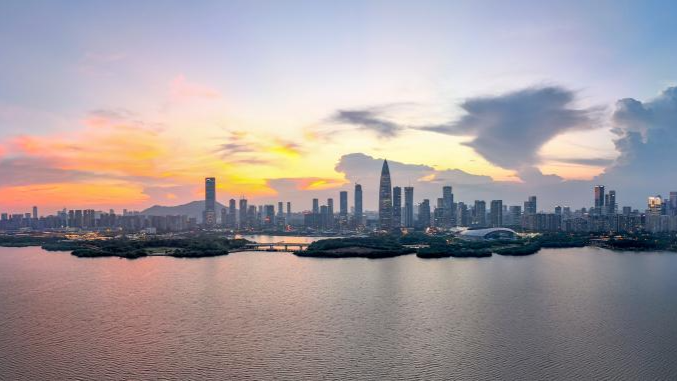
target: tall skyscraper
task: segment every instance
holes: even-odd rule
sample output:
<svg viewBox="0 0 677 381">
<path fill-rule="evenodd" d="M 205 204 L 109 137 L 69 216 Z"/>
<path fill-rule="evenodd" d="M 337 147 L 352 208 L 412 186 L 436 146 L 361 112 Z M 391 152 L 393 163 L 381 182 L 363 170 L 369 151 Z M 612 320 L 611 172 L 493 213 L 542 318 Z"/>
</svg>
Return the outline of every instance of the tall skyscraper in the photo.
<svg viewBox="0 0 677 381">
<path fill-rule="evenodd" d="M 662 215 L 664 214 L 665 206 L 662 197 L 659 195 L 651 197 L 648 198 L 648 213 L 651 215 Z"/>
<path fill-rule="evenodd" d="M 486 202 L 482 200 L 476 200 L 474 206 L 474 224 L 480 227 L 485 227 L 486 225 Z"/>
<path fill-rule="evenodd" d="M 528 201 L 524 202 L 524 213 L 525 215 L 536 214 L 537 212 L 537 197 L 535 196 L 529 196 Z"/>
<path fill-rule="evenodd" d="M 442 206 L 443 210 L 442 214 L 443 214 L 442 218 L 443 226 L 447 228 L 453 226 L 454 214 L 453 208 L 454 200 L 452 190 L 452 186 L 443 186 L 443 202 Z"/>
<path fill-rule="evenodd" d="M 235 228 L 237 225 L 237 219 L 236 214 L 237 210 L 236 205 L 236 200 L 234 199 L 230 199 L 229 201 L 228 214 L 227 227 L 231 228 Z"/>
<path fill-rule="evenodd" d="M 354 215 L 355 227 L 359 227 L 363 225 L 363 203 L 362 188 L 360 184 L 355 184 L 354 199 Z"/>
<path fill-rule="evenodd" d="M 393 210 L 392 217 L 393 215 L 392 225 L 395 229 L 401 227 L 402 217 L 402 187 L 393 187 Z"/>
<path fill-rule="evenodd" d="M 673 216 L 677 215 L 677 191 L 671 191 L 669 194 L 669 203 L 670 215 L 674 215 Z"/>
<path fill-rule="evenodd" d="M 221 215 L 221 225 L 225 227 L 225 226 L 229 225 L 227 224 L 228 220 L 228 209 L 226 208 L 222 208 L 220 213 Z"/>
<path fill-rule="evenodd" d="M 325 227 L 330 229 L 334 227 L 334 202 L 333 198 L 328 198 L 327 201 L 327 213 L 326 218 Z"/>
<path fill-rule="evenodd" d="M 320 213 L 319 200 L 320 199 L 314 198 L 312 201 L 312 210 L 313 214 L 318 214 Z"/>
<path fill-rule="evenodd" d="M 32 211 L 32 218 L 34 219 L 38 219 L 38 210 L 37 206 L 33 206 Z"/>
<path fill-rule="evenodd" d="M 388 230 L 392 228 L 393 209 L 392 200 L 392 188 L 390 175 L 387 160 L 384 160 L 380 177 L 379 194 L 379 227 L 384 230 Z"/>
<path fill-rule="evenodd" d="M 605 207 L 606 207 L 607 213 L 605 214 L 612 215 L 617 213 L 617 209 L 616 192 L 615 190 L 610 190 L 608 193 L 608 197 L 609 198 L 605 199 L 606 204 Z M 607 199 L 608 201 L 607 203 L 606 201 Z"/>
<path fill-rule="evenodd" d="M 457 216 L 456 217 L 457 224 L 460 226 L 468 226 L 470 225 L 469 220 L 469 215 L 467 205 L 463 202 L 459 202 L 457 205 L 456 212 Z"/>
<path fill-rule="evenodd" d="M 239 201 L 239 225 L 240 229 L 243 229 L 248 227 L 248 204 L 246 199 L 242 198 Z"/>
<path fill-rule="evenodd" d="M 421 229 L 425 229 L 431 226 L 431 214 L 430 203 L 429 199 L 424 199 L 419 205 L 419 211 L 418 215 L 417 226 Z"/>
<path fill-rule="evenodd" d="M 492 227 L 499 227 L 503 226 L 503 207 L 502 200 L 492 200 L 490 206 L 490 223 Z"/>
<path fill-rule="evenodd" d="M 262 218 L 264 226 L 269 227 L 273 225 L 275 221 L 275 206 L 273 205 L 265 205 L 263 209 L 263 214 Z"/>
<path fill-rule="evenodd" d="M 342 218 L 346 218 L 348 213 L 348 192 L 346 191 L 341 191 L 340 194 L 340 213 L 339 213 Z"/>
<path fill-rule="evenodd" d="M 404 227 L 409 228 L 414 228 L 414 206 L 413 202 L 414 196 L 414 187 L 404 187 Z"/>
<path fill-rule="evenodd" d="M 289 224 L 291 220 L 291 213 L 292 215 L 291 206 L 291 202 L 287 202 L 286 208 L 286 212 L 287 216 L 286 215 L 287 220 L 287 224 Z"/>
<path fill-rule="evenodd" d="M 598 214 L 602 214 L 603 208 L 605 204 L 605 187 L 602 185 L 598 185 L 594 187 L 594 205 L 596 212 L 594 213 Z"/>
<path fill-rule="evenodd" d="M 208 226 L 214 226 L 216 223 L 216 215 L 215 204 L 216 192 L 215 188 L 216 184 L 216 179 L 213 177 L 205 178 L 205 209 L 203 217 L 203 222 Z"/>
</svg>

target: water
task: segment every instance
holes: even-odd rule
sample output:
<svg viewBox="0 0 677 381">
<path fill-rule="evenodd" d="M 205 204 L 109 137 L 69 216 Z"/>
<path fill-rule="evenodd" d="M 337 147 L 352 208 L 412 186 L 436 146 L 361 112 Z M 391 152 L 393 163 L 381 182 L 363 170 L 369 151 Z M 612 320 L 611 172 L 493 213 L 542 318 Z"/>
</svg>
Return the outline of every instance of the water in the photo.
<svg viewBox="0 0 677 381">
<path fill-rule="evenodd" d="M 131 261 L 113 258 L 79 259 L 64 253 L 45 252 L 38 248 L 0 248 L 0 379 L 290 379 L 565 379 L 677 379 L 677 254 L 665 253 L 620 254 L 594 248 L 547 250 L 531 257 L 511 258 L 421 260 L 413 256 L 379 260 L 298 258 L 289 253 L 243 252 L 217 258 L 185 259 L 154 257 Z"/>
</svg>

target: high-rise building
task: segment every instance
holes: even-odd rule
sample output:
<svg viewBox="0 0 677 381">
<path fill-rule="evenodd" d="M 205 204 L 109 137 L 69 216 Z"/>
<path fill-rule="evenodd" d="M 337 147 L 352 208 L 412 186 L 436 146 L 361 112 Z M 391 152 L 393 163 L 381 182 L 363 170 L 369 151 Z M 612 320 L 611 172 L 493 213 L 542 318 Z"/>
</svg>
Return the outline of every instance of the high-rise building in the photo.
<svg viewBox="0 0 677 381">
<path fill-rule="evenodd" d="M 657 195 L 658 196 L 649 197 L 648 200 L 648 214 L 653 215 L 663 215 L 665 210 L 665 205 L 661 196 Z"/>
<path fill-rule="evenodd" d="M 340 209 L 340 213 L 339 213 L 342 218 L 346 218 L 348 213 L 348 192 L 346 191 L 341 191 L 340 194 L 340 206 L 339 204 Z"/>
<path fill-rule="evenodd" d="M 670 215 L 677 216 L 677 191 L 671 191 L 669 194 L 669 205 Z"/>
<path fill-rule="evenodd" d="M 333 198 L 328 198 L 327 201 L 327 214 L 325 223 L 325 227 L 329 229 L 333 228 L 334 226 L 334 202 Z"/>
<path fill-rule="evenodd" d="M 248 212 L 249 214 L 247 199 L 241 198 L 239 201 L 239 228 L 242 229 L 249 227 L 248 222 Z"/>
<path fill-rule="evenodd" d="M 227 227 L 231 228 L 235 228 L 237 225 L 237 221 L 236 212 L 237 214 L 236 205 L 236 200 L 234 199 L 230 199 L 229 201 L 228 214 L 228 218 L 226 224 Z"/>
<path fill-rule="evenodd" d="M 535 196 L 530 196 L 527 201 L 524 202 L 524 213 L 525 215 L 530 214 L 536 214 L 537 212 L 537 197 Z"/>
<path fill-rule="evenodd" d="M 605 203 L 605 187 L 602 185 L 598 185 L 594 187 L 594 206 L 596 211 L 595 214 L 602 214 Z"/>
<path fill-rule="evenodd" d="M 319 203 L 319 199 L 315 198 L 312 201 L 312 212 L 315 214 L 319 214 L 320 212 Z"/>
<path fill-rule="evenodd" d="M 614 190 L 610 190 L 607 195 L 608 197 L 609 198 L 605 198 L 605 202 L 606 214 L 611 215 L 613 215 L 617 213 L 616 191 Z"/>
<path fill-rule="evenodd" d="M 452 191 L 452 186 L 443 186 L 443 193 L 443 225 L 448 228 L 454 226 L 454 222 L 455 218 L 454 214 L 454 199 Z"/>
<path fill-rule="evenodd" d="M 503 205 L 502 200 L 492 200 L 490 206 L 490 222 L 492 227 L 499 227 L 503 226 Z"/>
<path fill-rule="evenodd" d="M 263 225 L 267 227 L 271 227 L 275 222 L 275 206 L 273 205 L 265 205 L 263 211 Z"/>
<path fill-rule="evenodd" d="M 414 196 L 414 187 L 404 187 L 404 227 L 409 228 L 414 228 L 414 206 L 413 202 Z"/>
<path fill-rule="evenodd" d="M 393 187 L 393 202 L 392 225 L 395 229 L 401 227 L 402 219 L 402 187 Z"/>
<path fill-rule="evenodd" d="M 34 219 L 38 219 L 38 210 L 37 206 L 33 206 L 32 211 L 32 218 Z"/>
<path fill-rule="evenodd" d="M 510 206 L 509 209 L 509 213 L 511 218 L 510 225 L 516 226 L 521 224 L 522 209 L 521 206 L 517 205 L 515 206 Z"/>
<path fill-rule="evenodd" d="M 221 211 L 221 225 L 225 227 L 225 226 L 229 225 L 227 224 L 228 218 L 228 212 L 227 208 L 222 208 Z"/>
<path fill-rule="evenodd" d="M 205 208 L 203 216 L 203 221 L 206 226 L 214 226 L 216 223 L 216 211 L 215 207 L 216 189 L 216 179 L 213 177 L 205 178 Z"/>
<path fill-rule="evenodd" d="M 291 202 L 287 202 L 286 209 L 286 214 L 287 224 L 289 224 L 291 220 L 291 216 L 292 212 L 291 207 Z"/>
<path fill-rule="evenodd" d="M 431 226 L 431 214 L 430 203 L 428 199 L 424 199 L 419 205 L 419 211 L 418 215 L 417 226 L 421 229 L 425 229 Z"/>
<path fill-rule="evenodd" d="M 460 202 L 457 204 L 456 211 L 456 215 L 457 213 L 456 220 L 458 225 L 463 226 L 468 226 L 470 225 L 468 208 L 466 204 L 464 202 Z"/>
<path fill-rule="evenodd" d="M 384 160 L 380 177 L 379 194 L 379 227 L 384 230 L 388 230 L 392 228 L 393 224 L 392 223 L 392 188 L 390 175 L 387 160 Z"/>
<path fill-rule="evenodd" d="M 363 205 L 362 188 L 360 184 L 355 184 L 354 199 L 354 215 L 355 227 L 359 227 L 363 225 Z"/>
<path fill-rule="evenodd" d="M 482 200 L 476 200 L 474 206 L 474 225 L 481 227 L 486 227 L 486 202 Z"/>
</svg>

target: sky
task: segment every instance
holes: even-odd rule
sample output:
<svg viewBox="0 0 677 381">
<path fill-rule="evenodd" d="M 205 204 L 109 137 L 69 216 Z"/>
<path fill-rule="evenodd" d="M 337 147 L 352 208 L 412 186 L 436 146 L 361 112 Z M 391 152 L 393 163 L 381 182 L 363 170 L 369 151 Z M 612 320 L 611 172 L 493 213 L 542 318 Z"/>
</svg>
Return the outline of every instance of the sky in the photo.
<svg viewBox="0 0 677 381">
<path fill-rule="evenodd" d="M 592 187 L 599 183 L 617 191 L 619 204 L 644 209 L 647 196 L 677 190 L 674 146 L 677 136 L 677 31 L 675 2 L 583 1 L 202 1 L 191 4 L 175 1 L 7 1 L 0 2 L 0 212 L 27 212 L 35 204 L 45 213 L 65 208 L 143 209 L 152 205 L 176 205 L 204 197 L 203 177 L 216 176 L 219 202 L 244 196 L 257 204 L 292 200 L 296 210 L 309 209 L 311 197 L 335 197 L 358 181 L 364 185 L 366 208 L 376 208 L 376 185 L 381 159 L 388 158 L 395 185 L 416 187 L 415 200 L 440 198 L 442 185 L 454 185 L 457 201 L 502 199 L 508 204 L 519 204 L 530 195 L 538 195 L 543 210 L 560 204 L 583 208 L 592 204 Z"/>
</svg>

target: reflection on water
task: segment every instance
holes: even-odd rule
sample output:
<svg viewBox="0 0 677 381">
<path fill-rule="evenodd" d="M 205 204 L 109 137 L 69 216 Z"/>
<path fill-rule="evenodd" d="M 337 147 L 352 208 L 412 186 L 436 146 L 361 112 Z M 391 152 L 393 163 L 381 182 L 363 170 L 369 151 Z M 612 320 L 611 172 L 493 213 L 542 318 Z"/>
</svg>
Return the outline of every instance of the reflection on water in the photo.
<svg viewBox="0 0 677 381">
<path fill-rule="evenodd" d="M 323 237 L 295 236 L 288 236 L 266 235 L 236 235 L 236 238 L 242 238 L 259 243 L 277 243 L 281 242 L 290 243 L 311 243 L 318 240 L 335 238 L 337 237 Z"/>
<path fill-rule="evenodd" d="M 241 252 L 215 258 L 191 259 L 153 257 L 130 261 L 116 258 L 79 259 L 64 253 L 45 252 L 38 248 L 0 248 L 0 379 L 290 379 L 611 379 L 676 379 L 677 307 L 677 255 L 656 253 L 621 254 L 593 248 L 550 250 L 525 258 L 448 259 L 424 260 L 409 256 L 381 260 L 300 258 L 288 253 Z"/>
</svg>

